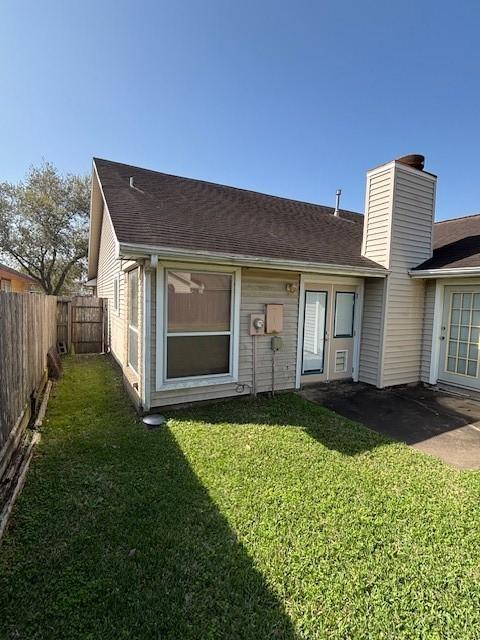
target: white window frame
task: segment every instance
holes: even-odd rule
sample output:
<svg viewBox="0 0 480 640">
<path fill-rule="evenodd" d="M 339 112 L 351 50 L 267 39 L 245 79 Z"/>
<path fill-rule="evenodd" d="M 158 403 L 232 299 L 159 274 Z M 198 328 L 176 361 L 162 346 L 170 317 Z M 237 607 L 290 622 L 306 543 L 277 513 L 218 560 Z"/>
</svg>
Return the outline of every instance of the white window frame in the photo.
<svg viewBox="0 0 480 640">
<path fill-rule="evenodd" d="M 229 266 L 179 263 L 159 263 L 157 268 L 156 305 L 156 390 L 181 389 L 232 383 L 238 382 L 239 354 L 240 321 L 241 279 L 241 269 Z M 232 287 L 230 331 L 222 332 L 186 332 L 171 334 L 175 336 L 230 335 L 230 369 L 228 373 L 185 377 L 181 378 L 167 379 L 167 312 L 168 289 L 167 280 L 167 272 L 179 270 L 204 273 L 218 273 L 232 276 Z"/>
<path fill-rule="evenodd" d="M 130 285 L 129 278 L 131 273 L 136 270 L 137 272 L 137 312 L 139 311 L 140 287 L 140 271 L 139 267 L 135 267 L 126 271 L 127 283 L 127 363 L 130 369 L 138 376 L 139 372 L 140 359 L 139 338 L 139 327 L 130 324 L 131 311 L 130 298 Z M 130 333 L 131 331 L 137 335 L 137 368 L 134 367 L 130 361 Z M 137 324 L 138 322 L 138 314 L 137 316 Z"/>
<path fill-rule="evenodd" d="M 116 274 L 118 275 L 114 276 L 113 283 L 113 295 L 112 306 L 113 312 L 117 315 L 119 315 L 120 311 L 120 274 Z M 117 292 L 116 301 L 116 305 L 115 302 L 115 287 Z"/>
<path fill-rule="evenodd" d="M 12 283 L 11 279 L 3 278 L 1 279 L 0 280 L 0 290 L 6 293 L 8 293 L 12 292 Z"/>
</svg>

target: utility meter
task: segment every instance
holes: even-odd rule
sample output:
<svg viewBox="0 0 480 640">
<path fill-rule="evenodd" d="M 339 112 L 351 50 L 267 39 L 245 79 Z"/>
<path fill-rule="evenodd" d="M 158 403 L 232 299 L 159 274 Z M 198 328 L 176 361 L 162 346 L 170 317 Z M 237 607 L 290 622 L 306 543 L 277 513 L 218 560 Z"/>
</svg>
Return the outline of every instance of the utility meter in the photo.
<svg viewBox="0 0 480 640">
<path fill-rule="evenodd" d="M 251 314 L 250 319 L 250 335 L 264 335 L 265 331 L 265 314 Z"/>
<path fill-rule="evenodd" d="M 273 336 L 271 339 L 271 347 L 272 351 L 276 352 L 282 350 L 284 345 L 283 344 L 283 340 L 281 337 L 277 336 Z"/>
<path fill-rule="evenodd" d="M 253 321 L 254 327 L 257 331 L 258 331 L 264 328 L 264 320 L 261 318 L 257 318 Z"/>
</svg>

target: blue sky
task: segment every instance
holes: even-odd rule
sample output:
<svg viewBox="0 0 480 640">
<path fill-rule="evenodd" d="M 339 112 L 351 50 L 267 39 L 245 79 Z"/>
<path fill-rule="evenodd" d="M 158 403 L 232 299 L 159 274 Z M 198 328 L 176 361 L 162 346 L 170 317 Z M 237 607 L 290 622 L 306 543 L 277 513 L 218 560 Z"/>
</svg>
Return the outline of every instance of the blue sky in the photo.
<svg viewBox="0 0 480 640">
<path fill-rule="evenodd" d="M 93 155 L 165 171 L 324 204 L 333 204 L 336 187 L 343 188 L 342 207 L 363 211 L 365 170 L 409 152 L 426 154 L 426 168 L 438 175 L 437 219 L 480 211 L 480 37 L 480 3 L 415 0 L 388 2 L 221 0 L 128 1 L 120 0 L 3 0 L 0 7 L 0 180 L 19 180 L 31 164 L 48 158 L 63 171 L 88 173 Z"/>
</svg>

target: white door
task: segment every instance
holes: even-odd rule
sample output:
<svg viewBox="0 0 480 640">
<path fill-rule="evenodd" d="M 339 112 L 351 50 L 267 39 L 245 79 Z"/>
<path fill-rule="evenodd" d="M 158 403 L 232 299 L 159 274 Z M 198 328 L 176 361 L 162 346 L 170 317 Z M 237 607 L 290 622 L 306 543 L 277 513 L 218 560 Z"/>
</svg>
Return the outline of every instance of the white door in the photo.
<svg viewBox="0 0 480 640">
<path fill-rule="evenodd" d="M 354 325 L 356 290 L 355 286 L 346 285 L 306 283 L 305 288 L 302 365 L 301 370 L 301 382 L 306 383 L 322 382 L 332 380 L 352 378 L 354 342 L 355 338 Z"/>
<path fill-rule="evenodd" d="M 480 389 L 479 362 L 480 324 L 480 286 L 447 286 L 445 290 L 445 295 L 441 339 L 439 379 L 448 382 L 461 386 Z"/>
</svg>

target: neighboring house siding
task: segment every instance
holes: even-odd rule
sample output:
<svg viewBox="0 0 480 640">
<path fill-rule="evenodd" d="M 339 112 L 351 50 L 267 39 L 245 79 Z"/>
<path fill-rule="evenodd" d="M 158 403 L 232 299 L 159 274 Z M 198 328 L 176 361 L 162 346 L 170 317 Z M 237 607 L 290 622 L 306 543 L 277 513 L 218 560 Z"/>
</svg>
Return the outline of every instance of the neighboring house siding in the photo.
<svg viewBox="0 0 480 640">
<path fill-rule="evenodd" d="M 362 327 L 360 347 L 359 380 L 368 384 L 377 385 L 380 365 L 382 325 L 383 303 L 385 280 L 377 278 L 366 278 L 365 280 Z"/>
<path fill-rule="evenodd" d="M 295 385 L 298 318 L 298 293 L 290 296 L 286 290 L 286 284 L 299 281 L 299 274 L 244 268 L 241 275 L 240 335 L 239 354 L 239 383 L 216 385 L 188 389 L 155 391 L 156 355 L 156 290 L 155 275 L 152 276 L 152 297 L 151 384 L 152 395 L 151 406 L 158 406 L 213 399 L 250 393 L 252 382 L 252 338 L 249 333 L 250 327 L 250 313 L 264 313 L 266 303 L 279 303 L 284 305 L 284 329 L 281 335 L 284 342 L 284 349 L 276 354 L 275 390 L 293 389 Z M 272 387 L 272 352 L 270 346 L 272 335 L 257 336 L 257 357 L 256 380 L 258 392 L 270 391 Z"/>
<path fill-rule="evenodd" d="M 436 283 L 433 279 L 426 282 L 425 294 L 423 328 L 422 343 L 421 370 L 421 381 L 429 384 L 430 374 L 432 343 L 434 316 Z"/>
<path fill-rule="evenodd" d="M 422 345 L 425 285 L 424 281 L 412 279 L 408 274 L 409 270 L 431 257 L 432 243 L 433 215 L 435 204 L 435 182 L 428 176 L 406 170 L 400 165 L 396 165 L 395 177 L 389 269 L 392 273 L 388 276 L 387 289 L 387 307 L 385 327 L 382 386 L 387 386 L 417 382 L 420 380 L 420 368 Z"/>
<path fill-rule="evenodd" d="M 383 265 L 388 262 L 389 252 L 390 226 L 391 208 L 393 181 L 393 168 L 389 168 L 368 177 L 367 182 L 367 204 L 368 218 L 366 225 L 363 253 L 371 259 Z"/>
<path fill-rule="evenodd" d="M 18 293 L 27 293 L 31 291 L 41 291 L 40 287 L 33 282 L 27 281 L 21 278 L 16 276 L 15 273 L 0 269 L 0 290 L 7 290 L 11 292 Z M 3 286 L 1 285 L 2 281 L 4 282 Z"/>
</svg>

